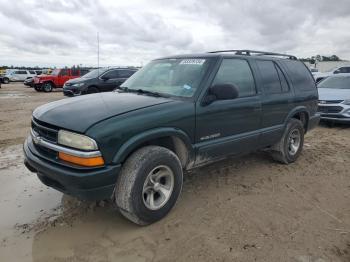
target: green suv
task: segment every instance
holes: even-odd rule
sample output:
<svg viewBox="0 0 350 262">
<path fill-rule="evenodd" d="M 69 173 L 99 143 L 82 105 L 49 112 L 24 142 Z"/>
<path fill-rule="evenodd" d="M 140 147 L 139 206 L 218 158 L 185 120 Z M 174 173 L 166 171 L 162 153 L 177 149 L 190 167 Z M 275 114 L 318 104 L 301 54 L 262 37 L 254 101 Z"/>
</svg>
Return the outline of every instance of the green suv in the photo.
<svg viewBox="0 0 350 262">
<path fill-rule="evenodd" d="M 25 164 L 29 170 L 36 173 L 44 184 L 81 199 L 93 200 L 112 199 L 125 217 L 140 225 L 150 224 L 163 218 L 175 204 L 181 192 L 183 181 L 183 173 L 187 170 L 231 156 L 237 156 L 261 149 L 268 150 L 275 160 L 287 164 L 296 161 L 302 151 L 305 133 L 317 125 L 320 118 L 317 114 L 318 92 L 312 76 L 307 67 L 293 56 L 281 54 L 244 50 L 228 50 L 201 54 L 173 56 L 154 60 L 132 76 L 114 92 L 94 94 L 57 101 L 39 107 L 33 112 L 31 134 L 24 143 Z"/>
</svg>

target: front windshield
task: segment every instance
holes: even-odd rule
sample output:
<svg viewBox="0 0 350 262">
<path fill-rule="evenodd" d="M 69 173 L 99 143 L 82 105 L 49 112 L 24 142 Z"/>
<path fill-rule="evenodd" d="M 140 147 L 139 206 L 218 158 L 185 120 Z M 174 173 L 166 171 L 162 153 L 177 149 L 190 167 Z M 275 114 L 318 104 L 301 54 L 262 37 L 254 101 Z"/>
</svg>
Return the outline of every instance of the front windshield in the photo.
<svg viewBox="0 0 350 262">
<path fill-rule="evenodd" d="M 51 75 L 57 76 L 59 74 L 60 70 L 58 69 L 54 69 L 51 73 Z"/>
<path fill-rule="evenodd" d="M 324 88 L 341 89 L 350 89 L 350 77 L 330 77 L 325 79 L 318 84 L 318 88 Z"/>
<path fill-rule="evenodd" d="M 209 59 L 187 58 L 174 58 L 170 59 L 164 59 L 152 61 L 121 85 L 122 88 L 127 87 L 128 89 L 149 91 L 172 96 L 187 97 L 192 97 L 197 89 L 204 75 L 209 63 Z"/>
<path fill-rule="evenodd" d="M 81 77 L 82 78 L 88 79 L 95 78 L 102 74 L 106 69 L 96 69 L 94 70 L 93 70 L 89 72 Z"/>
</svg>

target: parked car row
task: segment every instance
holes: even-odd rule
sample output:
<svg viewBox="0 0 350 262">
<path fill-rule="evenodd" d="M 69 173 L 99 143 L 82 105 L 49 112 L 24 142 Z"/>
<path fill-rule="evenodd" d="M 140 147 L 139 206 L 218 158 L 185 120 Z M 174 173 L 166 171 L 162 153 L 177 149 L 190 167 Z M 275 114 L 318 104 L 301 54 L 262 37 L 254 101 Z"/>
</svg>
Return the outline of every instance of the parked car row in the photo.
<svg viewBox="0 0 350 262">
<path fill-rule="evenodd" d="M 64 95 L 69 96 L 75 96 L 84 94 L 88 94 L 102 92 L 112 91 L 123 83 L 127 79 L 138 70 L 134 68 L 104 68 L 102 69 L 96 69 L 92 71 L 81 77 L 69 80 L 65 83 L 63 87 L 63 91 Z"/>
<path fill-rule="evenodd" d="M 318 83 L 319 101 L 318 111 L 321 115 L 321 119 L 328 122 L 333 123 L 350 123 L 350 74 L 346 75 L 336 75 L 328 77 Z"/>
<path fill-rule="evenodd" d="M 32 84 L 36 91 L 41 92 L 39 91 L 50 92 L 55 88 L 63 88 L 64 83 L 69 80 L 72 79 L 80 77 L 84 75 L 90 71 L 87 69 L 83 69 L 75 68 L 69 69 L 63 68 L 65 69 L 54 69 L 51 73 L 50 75 L 45 75 L 35 76 Z"/>
<path fill-rule="evenodd" d="M 2 79 L 2 82 L 6 84 L 10 83 L 8 82 L 24 81 L 27 79 L 41 74 L 43 72 L 40 70 L 15 70 L 5 74 Z"/>
<path fill-rule="evenodd" d="M 316 82 L 317 83 L 326 78 L 330 76 L 337 75 L 345 75 L 350 74 L 350 65 L 348 66 L 342 66 L 334 68 L 326 72 L 312 72 L 313 75 Z"/>
</svg>

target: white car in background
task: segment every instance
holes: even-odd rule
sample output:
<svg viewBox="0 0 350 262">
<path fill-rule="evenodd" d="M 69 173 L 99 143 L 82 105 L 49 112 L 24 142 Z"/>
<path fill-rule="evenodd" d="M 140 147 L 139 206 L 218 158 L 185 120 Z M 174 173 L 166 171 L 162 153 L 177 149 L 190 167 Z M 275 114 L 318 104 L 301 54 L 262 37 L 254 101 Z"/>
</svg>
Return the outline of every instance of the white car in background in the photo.
<svg viewBox="0 0 350 262">
<path fill-rule="evenodd" d="M 326 78 L 330 76 L 337 75 L 350 75 L 350 65 L 346 65 L 348 66 L 343 66 L 337 67 L 328 71 L 323 73 L 321 72 L 314 72 L 312 73 L 316 82 L 317 83 Z"/>
<path fill-rule="evenodd" d="M 38 74 L 33 70 L 15 70 L 11 72 L 10 73 L 5 75 L 3 79 L 3 82 L 6 84 L 10 82 L 17 81 L 23 81 L 29 78 L 36 76 Z"/>
<path fill-rule="evenodd" d="M 318 111 L 321 115 L 321 120 L 327 121 L 333 123 L 337 122 L 340 123 L 346 123 L 350 124 L 350 74 L 346 75 L 337 75 L 328 77 L 322 81 L 318 84 L 319 102 L 318 107 Z"/>
</svg>

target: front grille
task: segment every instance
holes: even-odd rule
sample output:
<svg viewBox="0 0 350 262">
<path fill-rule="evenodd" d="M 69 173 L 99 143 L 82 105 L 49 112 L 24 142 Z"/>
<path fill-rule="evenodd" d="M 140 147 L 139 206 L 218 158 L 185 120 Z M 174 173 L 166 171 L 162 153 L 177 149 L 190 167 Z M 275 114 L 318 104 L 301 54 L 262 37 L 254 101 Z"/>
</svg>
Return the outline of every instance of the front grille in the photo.
<svg viewBox="0 0 350 262">
<path fill-rule="evenodd" d="M 325 113 L 338 113 L 342 111 L 343 109 L 343 107 L 337 106 L 318 106 L 318 112 Z"/>
<path fill-rule="evenodd" d="M 50 142 L 57 143 L 57 141 L 58 129 L 53 126 L 37 120 L 33 119 L 31 125 L 32 128 L 34 132 L 35 132 L 41 137 L 46 140 Z"/>
<path fill-rule="evenodd" d="M 319 100 L 319 103 L 322 104 L 336 104 L 341 103 L 345 100 Z"/>
</svg>

